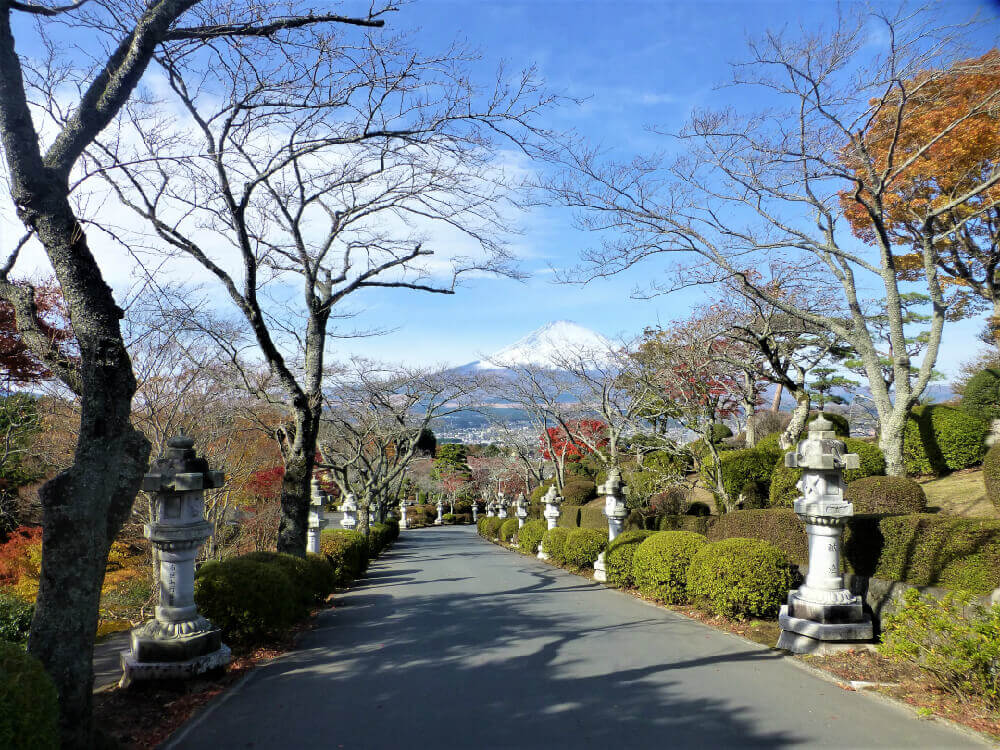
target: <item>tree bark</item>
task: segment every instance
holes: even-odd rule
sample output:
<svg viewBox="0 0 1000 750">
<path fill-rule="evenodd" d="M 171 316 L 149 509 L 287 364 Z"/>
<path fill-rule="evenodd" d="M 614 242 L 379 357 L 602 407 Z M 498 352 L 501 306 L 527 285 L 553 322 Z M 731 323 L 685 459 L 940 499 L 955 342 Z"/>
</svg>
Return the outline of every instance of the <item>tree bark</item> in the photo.
<svg viewBox="0 0 1000 750">
<path fill-rule="evenodd" d="M 776 412 L 780 411 L 780 405 L 784 386 L 780 383 L 776 385 L 774 396 L 772 397 L 771 411 Z"/>
<path fill-rule="evenodd" d="M 295 420 L 295 433 L 292 444 L 284 452 L 284 474 L 281 487 L 281 517 L 278 530 L 277 551 L 302 557 L 306 555 L 309 504 L 311 500 L 311 482 L 314 468 L 319 424 L 319 411 L 308 407 L 296 409 Z"/>
<path fill-rule="evenodd" d="M 795 393 L 796 405 L 792 413 L 792 417 L 787 427 L 779 439 L 779 446 L 784 450 L 789 450 L 797 444 L 801 437 L 808 419 L 810 407 L 810 397 L 808 391 L 800 390 Z"/>
</svg>

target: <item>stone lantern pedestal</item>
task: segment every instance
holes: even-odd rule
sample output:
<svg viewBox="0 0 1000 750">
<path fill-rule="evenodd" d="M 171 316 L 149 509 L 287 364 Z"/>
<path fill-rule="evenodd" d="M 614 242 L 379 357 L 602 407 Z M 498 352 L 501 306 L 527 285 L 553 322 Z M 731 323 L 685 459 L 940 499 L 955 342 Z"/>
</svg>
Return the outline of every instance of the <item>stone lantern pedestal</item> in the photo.
<svg viewBox="0 0 1000 750">
<path fill-rule="evenodd" d="M 471 504 L 472 520 L 473 524 L 476 524 L 477 522 L 478 505 L 477 501 L 473 500 Z"/>
<path fill-rule="evenodd" d="M 486 502 L 487 517 L 496 517 L 495 508 L 495 503 L 491 500 Z"/>
<path fill-rule="evenodd" d="M 608 520 L 609 536 L 609 545 L 622 531 L 627 513 L 622 492 L 622 484 L 619 470 L 614 466 L 609 472 L 606 482 L 598 489 L 598 493 L 605 495 L 605 515 Z M 602 550 L 594 564 L 594 579 L 600 582 L 607 582 L 606 552 Z"/>
<path fill-rule="evenodd" d="M 518 529 L 523 528 L 528 515 L 528 504 L 523 494 L 519 494 L 515 502 L 515 514 L 518 519 Z"/>
<path fill-rule="evenodd" d="M 204 490 L 222 486 L 224 479 L 222 472 L 209 470 L 206 460 L 196 455 L 191 438 L 182 435 L 168 440 L 166 452 L 153 463 L 143 480 L 143 489 L 152 495 L 150 522 L 144 530 L 153 547 L 157 568 L 159 604 L 154 611 L 154 618 L 131 631 L 130 649 L 121 653 L 122 676 L 120 686 L 125 687 L 135 680 L 184 679 L 224 666 L 230 662 L 230 649 L 221 642 L 221 631 L 198 613 L 194 600 L 195 561 L 201 544 L 212 535 L 212 526 L 204 518 Z"/>
<path fill-rule="evenodd" d="M 437 517 L 434 522 L 435 525 L 443 525 L 443 502 L 440 498 L 436 503 Z"/>
<path fill-rule="evenodd" d="M 341 509 L 343 516 L 340 522 L 341 527 L 348 530 L 352 530 L 356 528 L 358 524 L 357 514 L 358 507 L 353 493 L 348 493 L 345 497 L 341 505 Z"/>
<path fill-rule="evenodd" d="M 321 532 L 328 524 L 324 514 L 324 507 L 326 499 L 326 495 L 317 479 L 313 479 L 311 483 L 311 498 L 308 521 L 307 542 L 307 551 L 318 554 L 320 550 L 320 542 Z"/>
<path fill-rule="evenodd" d="M 542 516 L 546 519 L 547 530 L 555 529 L 560 513 L 559 507 L 563 499 L 558 495 L 554 485 L 550 486 L 543 498 L 545 506 Z M 548 556 L 540 542 L 539 546 L 538 559 L 547 560 Z"/>
<path fill-rule="evenodd" d="M 407 504 L 405 500 L 400 503 L 400 529 L 408 529 L 408 521 L 406 513 Z"/>
<path fill-rule="evenodd" d="M 789 593 L 787 604 L 782 606 L 779 619 L 782 630 L 777 647 L 797 653 L 828 653 L 855 648 L 874 639 L 873 626 L 870 616 L 864 612 L 861 597 L 853 595 L 843 584 L 840 563 L 843 530 L 853 513 L 853 505 L 842 500 L 845 487 L 842 474 L 845 469 L 859 467 L 857 455 L 845 453 L 845 444 L 837 439 L 830 423 L 822 414 L 810 424 L 807 439 L 800 442 L 795 450 L 785 455 L 785 466 L 804 470 L 797 486 L 803 494 L 794 503 L 794 510 L 805 525 L 809 546 L 809 569 L 803 586 Z"/>
<path fill-rule="evenodd" d="M 498 515 L 499 518 L 504 519 L 508 518 L 507 508 L 508 504 L 503 492 L 502 491 L 498 493 L 497 499 Z"/>
</svg>

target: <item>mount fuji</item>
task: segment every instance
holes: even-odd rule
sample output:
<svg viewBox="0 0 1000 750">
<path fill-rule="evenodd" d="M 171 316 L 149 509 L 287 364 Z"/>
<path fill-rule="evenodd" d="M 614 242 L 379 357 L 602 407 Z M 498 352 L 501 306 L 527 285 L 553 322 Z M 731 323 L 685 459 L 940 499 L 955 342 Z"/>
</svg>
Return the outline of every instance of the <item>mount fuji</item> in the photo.
<svg viewBox="0 0 1000 750">
<path fill-rule="evenodd" d="M 568 320 L 560 320 L 546 324 L 513 343 L 479 360 L 469 363 L 458 368 L 463 371 L 489 371 L 511 366 L 529 366 L 559 369 L 559 362 L 567 356 L 582 353 L 599 360 L 607 358 L 614 347 L 611 341 L 599 333 Z"/>
</svg>

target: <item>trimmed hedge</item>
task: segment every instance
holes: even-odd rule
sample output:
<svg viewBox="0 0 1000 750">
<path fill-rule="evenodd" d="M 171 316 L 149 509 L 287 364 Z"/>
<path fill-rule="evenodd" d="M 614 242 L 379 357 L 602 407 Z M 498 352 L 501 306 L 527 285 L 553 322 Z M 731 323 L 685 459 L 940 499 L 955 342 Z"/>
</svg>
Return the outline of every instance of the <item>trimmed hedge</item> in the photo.
<svg viewBox="0 0 1000 750">
<path fill-rule="evenodd" d="M 927 504 L 927 497 L 922 487 L 915 480 L 905 477 L 874 476 L 859 479 L 849 484 L 843 499 L 854 504 L 854 513 L 859 514 L 892 514 L 919 513 L 925 511 Z"/>
<path fill-rule="evenodd" d="M 749 482 L 756 482 L 765 485 L 769 484 L 777 461 L 781 457 L 780 452 L 772 450 L 769 444 L 758 444 L 756 448 L 725 451 L 719 455 L 719 469 L 722 475 L 722 483 L 726 493 L 734 500 Z M 710 477 L 711 465 L 711 457 L 707 455 L 702 473 L 707 487 L 715 487 Z"/>
<path fill-rule="evenodd" d="M 607 529 L 607 519 L 604 513 L 604 502 L 598 501 L 585 505 L 562 507 L 556 524 L 569 529 L 580 528 Z"/>
<path fill-rule="evenodd" d="M 714 542 L 735 538 L 747 538 L 767 541 L 783 551 L 791 562 L 798 565 L 808 565 L 808 543 L 803 524 L 791 509 L 777 509 L 749 510 L 731 512 L 718 517 L 708 530 L 708 540 Z"/>
<path fill-rule="evenodd" d="M 981 463 L 986 453 L 985 440 L 989 431 L 988 422 L 959 409 L 943 405 L 931 405 L 913 409 L 904 429 L 904 465 L 908 475 L 937 475 L 969 467 Z"/>
<path fill-rule="evenodd" d="M 665 515 L 656 519 L 656 529 L 660 531 L 670 531 L 679 530 L 695 532 L 707 536 L 709 527 L 718 519 L 709 515 Z"/>
<path fill-rule="evenodd" d="M 384 549 L 390 545 L 398 537 L 399 531 L 398 523 L 392 522 L 379 522 L 369 524 L 368 546 L 369 552 L 369 557 L 373 559 L 379 556 Z"/>
<path fill-rule="evenodd" d="M 343 586 L 361 575 L 367 567 L 369 561 L 368 544 L 364 536 L 356 530 L 336 529 L 328 529 L 321 532 L 320 541 L 320 550 L 333 570 L 336 585 Z"/>
<path fill-rule="evenodd" d="M 547 528 L 547 524 L 545 520 L 536 520 L 526 521 L 525 525 L 518 531 L 518 543 L 519 551 L 526 554 L 532 555 L 537 553 L 538 547 Z"/>
<path fill-rule="evenodd" d="M 1000 508 L 1000 441 L 987 452 L 983 462 L 983 477 L 986 495 L 996 508 Z"/>
<path fill-rule="evenodd" d="M 608 542 L 608 532 L 595 529 L 581 528 L 570 531 L 566 538 L 564 546 L 564 555 L 566 563 L 571 566 L 580 569 L 592 567 L 601 552 L 606 549 Z"/>
<path fill-rule="evenodd" d="M 257 551 L 242 555 L 242 559 L 254 561 L 278 568 L 287 576 L 294 591 L 301 615 L 305 614 L 318 597 L 318 592 L 313 588 L 312 577 L 313 573 L 310 565 L 304 558 L 286 554 L 268 551 Z"/>
<path fill-rule="evenodd" d="M 583 505 L 596 497 L 596 484 L 592 481 L 585 479 L 571 479 L 565 483 L 562 494 L 565 504 L 575 506 Z"/>
<path fill-rule="evenodd" d="M 570 532 L 567 528 L 557 527 L 544 532 L 542 543 L 542 548 L 553 563 L 558 564 L 566 564 L 565 551 L 565 542 Z"/>
<path fill-rule="evenodd" d="M 201 566 L 196 574 L 194 596 L 199 612 L 223 630 L 223 637 L 231 641 L 251 645 L 281 634 L 293 625 L 302 613 L 294 584 L 278 566 L 238 557 L 220 561 L 210 561 Z"/>
<path fill-rule="evenodd" d="M 610 543 L 606 551 L 605 559 L 608 583 L 621 588 L 628 588 L 634 586 L 633 571 L 634 554 L 640 544 L 646 539 L 656 533 L 654 530 L 636 530 L 624 531 L 616 537 L 614 541 Z"/>
<path fill-rule="evenodd" d="M 494 516 L 480 519 L 481 525 L 479 530 L 481 535 L 486 539 L 490 541 L 497 540 L 504 519 Z"/>
<path fill-rule="evenodd" d="M 636 550 L 632 565 L 635 584 L 643 596 L 666 603 L 679 604 L 688 601 L 687 582 L 688 569 L 695 556 L 707 543 L 702 535 L 685 531 L 668 531 L 654 534 L 641 543 Z"/>
<path fill-rule="evenodd" d="M 968 519 L 926 514 L 911 514 L 884 518 L 879 523 L 883 544 L 874 575 L 880 578 L 905 581 L 917 585 L 938 585 L 946 588 L 966 590 L 978 594 L 986 594 L 1000 586 L 1000 521 L 980 519 Z"/>
<path fill-rule="evenodd" d="M 514 538 L 517 533 L 519 524 L 517 517 L 504 519 L 501 525 L 498 534 L 499 541 L 506 543 L 510 543 Z"/>
<path fill-rule="evenodd" d="M 844 479 L 849 484 L 865 477 L 883 475 L 885 471 L 885 458 L 877 445 L 855 438 L 846 438 L 844 442 L 848 453 L 853 453 L 859 456 L 859 468 L 844 471 Z M 795 500 L 800 494 L 795 485 L 801 477 L 801 469 L 789 468 L 784 465 L 784 456 L 782 455 L 774 468 L 769 493 L 769 505 L 774 508 L 784 507 L 791 508 Z"/>
<path fill-rule="evenodd" d="M 988 368 L 978 373 L 969 379 L 963 390 L 961 402 L 961 409 L 971 415 L 987 422 L 1000 417 L 1000 369 Z"/>
<path fill-rule="evenodd" d="M 59 709 L 56 689 L 39 660 L 25 652 L 20 646 L 10 643 L 0 642 L 0 747 L 16 750 L 56 750 L 60 747 L 59 724 Z"/>
<path fill-rule="evenodd" d="M 791 586 L 792 578 L 788 558 L 779 548 L 762 540 L 733 538 L 705 545 L 694 555 L 687 573 L 687 584 L 690 597 L 715 614 L 730 618 L 744 619 L 748 617 L 771 617 L 776 615 Z"/>
</svg>

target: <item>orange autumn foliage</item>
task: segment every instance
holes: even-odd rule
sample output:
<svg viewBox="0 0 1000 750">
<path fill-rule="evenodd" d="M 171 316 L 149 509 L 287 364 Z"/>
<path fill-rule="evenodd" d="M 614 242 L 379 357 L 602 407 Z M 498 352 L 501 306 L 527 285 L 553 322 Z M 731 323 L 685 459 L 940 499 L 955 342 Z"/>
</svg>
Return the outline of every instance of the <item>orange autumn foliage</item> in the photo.
<svg viewBox="0 0 1000 750">
<path fill-rule="evenodd" d="M 867 159 L 846 148 L 842 159 L 862 184 L 862 198 L 874 198 L 877 183 L 870 178 L 868 170 L 891 175 L 881 197 L 883 222 L 891 244 L 913 248 L 896 256 L 897 271 L 902 280 L 915 280 L 924 270 L 919 245 L 923 224 L 928 214 L 958 200 L 955 206 L 934 219 L 933 232 L 940 238 L 935 247 L 947 284 L 973 290 L 960 307 L 974 306 L 992 297 L 992 272 L 1000 258 L 1000 183 L 981 189 L 1000 166 L 1000 50 L 995 49 L 982 56 L 958 62 L 946 70 L 926 71 L 902 83 L 905 94 L 897 90 L 883 101 L 871 101 L 876 113 L 861 136 L 868 153 Z M 877 241 L 876 226 L 852 191 L 841 192 L 841 205 L 855 235 L 872 245 Z"/>
</svg>

